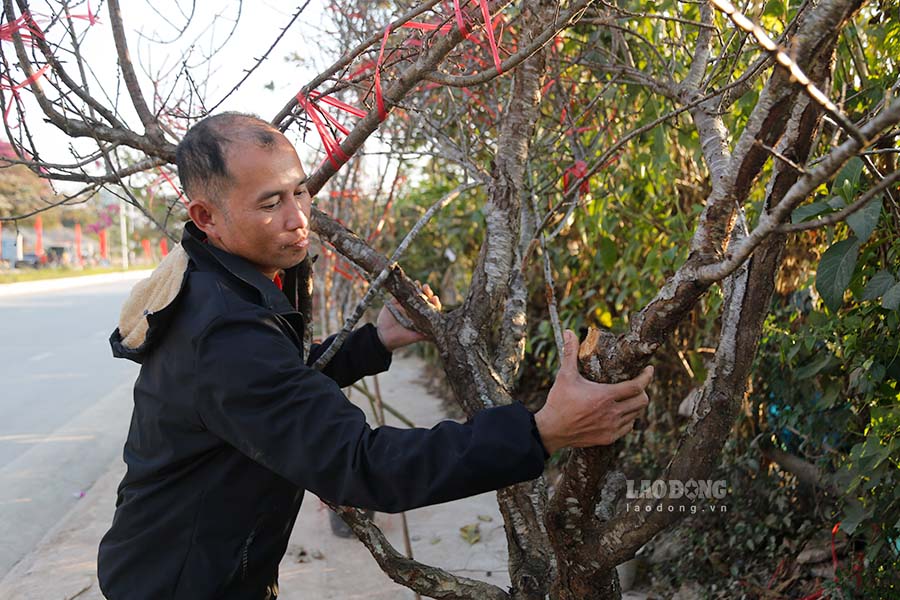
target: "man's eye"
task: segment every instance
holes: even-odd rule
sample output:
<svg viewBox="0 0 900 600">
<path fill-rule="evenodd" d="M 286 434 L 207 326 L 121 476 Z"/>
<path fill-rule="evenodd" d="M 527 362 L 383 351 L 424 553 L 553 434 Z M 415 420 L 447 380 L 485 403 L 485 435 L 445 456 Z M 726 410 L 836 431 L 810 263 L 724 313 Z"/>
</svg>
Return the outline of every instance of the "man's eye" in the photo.
<svg viewBox="0 0 900 600">
<path fill-rule="evenodd" d="M 279 206 L 280 202 L 280 201 L 276 202 L 275 202 L 263 205 L 261 208 L 264 210 L 273 210 Z"/>
</svg>

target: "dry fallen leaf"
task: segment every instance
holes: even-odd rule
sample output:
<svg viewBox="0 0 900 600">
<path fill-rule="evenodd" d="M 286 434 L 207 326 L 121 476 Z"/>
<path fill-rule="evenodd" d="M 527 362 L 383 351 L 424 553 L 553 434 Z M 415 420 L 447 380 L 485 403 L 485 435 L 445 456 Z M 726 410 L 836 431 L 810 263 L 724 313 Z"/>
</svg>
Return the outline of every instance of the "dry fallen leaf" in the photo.
<svg viewBox="0 0 900 600">
<path fill-rule="evenodd" d="M 478 523 L 466 525 L 460 528 L 461 537 L 468 543 L 472 545 L 480 541 L 480 527 Z"/>
</svg>

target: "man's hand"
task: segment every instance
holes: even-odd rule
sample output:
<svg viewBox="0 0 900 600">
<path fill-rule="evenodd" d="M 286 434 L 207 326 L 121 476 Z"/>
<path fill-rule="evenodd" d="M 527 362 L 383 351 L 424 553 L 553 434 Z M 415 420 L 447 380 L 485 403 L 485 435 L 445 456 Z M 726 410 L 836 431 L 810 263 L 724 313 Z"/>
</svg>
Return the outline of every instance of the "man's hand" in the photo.
<svg viewBox="0 0 900 600">
<path fill-rule="evenodd" d="M 567 330 L 564 335 L 565 346 L 560 369 L 543 408 L 535 414 L 535 421 L 545 447 L 550 454 L 562 447 L 587 447 L 601 445 L 609 445 L 632 430 L 634 422 L 649 402 L 645 389 L 652 379 L 653 367 L 648 366 L 634 379 L 614 384 L 599 384 L 583 378 L 578 371 L 578 340 L 573 331 Z"/>
<path fill-rule="evenodd" d="M 426 339 L 425 335 L 411 329 L 407 329 L 400 324 L 388 308 L 384 306 L 378 315 L 376 325 L 379 337 L 385 347 L 392 352 L 396 349 Z M 429 285 L 425 284 L 422 288 L 422 295 L 440 312 L 441 304 L 439 297 L 433 293 Z M 401 314 L 406 316 L 406 312 L 395 299 L 391 299 L 389 303 Z"/>
</svg>

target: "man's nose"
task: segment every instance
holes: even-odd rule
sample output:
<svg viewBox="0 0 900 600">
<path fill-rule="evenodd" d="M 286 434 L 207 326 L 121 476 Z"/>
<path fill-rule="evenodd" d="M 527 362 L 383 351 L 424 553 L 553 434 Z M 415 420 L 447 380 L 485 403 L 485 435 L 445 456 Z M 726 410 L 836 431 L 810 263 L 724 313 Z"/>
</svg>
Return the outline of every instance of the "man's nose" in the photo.
<svg viewBox="0 0 900 600">
<path fill-rule="evenodd" d="M 287 230 L 308 229 L 308 217 L 304 212 L 299 202 L 288 202 L 288 206 L 289 206 L 285 224 Z"/>
</svg>

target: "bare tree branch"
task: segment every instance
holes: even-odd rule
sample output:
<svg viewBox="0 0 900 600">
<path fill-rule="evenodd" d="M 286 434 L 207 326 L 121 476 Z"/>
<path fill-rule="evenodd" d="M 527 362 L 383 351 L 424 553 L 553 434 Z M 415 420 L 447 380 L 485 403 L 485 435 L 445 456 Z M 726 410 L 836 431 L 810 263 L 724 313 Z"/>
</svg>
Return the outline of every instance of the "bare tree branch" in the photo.
<svg viewBox="0 0 900 600">
<path fill-rule="evenodd" d="M 318 75 L 300 90 L 300 94 L 307 94 L 349 65 L 364 52 L 381 41 L 383 32 L 379 31 L 362 42 Z M 418 16 L 430 10 L 443 0 L 428 0 L 391 22 L 390 27 L 394 30 Z M 283 130 L 288 126 L 285 122 L 297 105 L 296 96 L 287 103 L 271 121 L 276 126 Z"/>
<path fill-rule="evenodd" d="M 119 67 L 134 107 L 145 129 L 146 135 L 155 141 L 164 141 L 164 136 L 156 118 L 149 108 L 143 95 L 129 54 L 120 7 L 118 0 L 107 0 L 111 27 L 118 57 Z"/>
<path fill-rule="evenodd" d="M 708 282 L 717 281 L 725 277 L 746 260 L 757 246 L 769 235 L 776 231 L 796 207 L 807 198 L 817 187 L 831 178 L 847 160 L 866 148 L 855 138 L 847 140 L 831 152 L 813 168 L 810 168 L 790 190 L 785 197 L 772 211 L 761 214 L 757 225 L 745 239 L 723 261 L 703 266 L 689 271 L 688 276 L 699 282 Z M 900 100 L 895 100 L 892 104 L 863 126 L 859 131 L 863 139 L 873 140 L 882 132 L 900 123 Z"/>
<path fill-rule="evenodd" d="M 848 217 L 861 209 L 878 196 L 900 180 L 900 170 L 895 170 L 886 176 L 850 205 L 838 211 L 812 221 L 780 225 L 776 230 L 779 233 L 791 233 L 819 228 L 835 224 L 844 220 Z"/>
<path fill-rule="evenodd" d="M 381 287 L 390 275 L 409 246 L 422 230 L 427 223 L 442 209 L 464 192 L 477 187 L 477 182 L 458 186 L 430 207 L 407 234 L 398 246 L 389 260 L 389 266 L 385 267 L 372 281 L 368 290 L 351 315 L 347 318 L 343 327 L 314 365 L 314 369 L 321 370 L 327 365 L 343 344 L 346 338 L 355 327 L 367 308 L 379 294 Z M 435 331 L 430 332 L 433 336 Z"/>
<path fill-rule="evenodd" d="M 469 87 L 485 83 L 494 79 L 502 73 L 508 72 L 538 51 L 543 47 L 561 31 L 577 22 L 584 11 L 594 0 L 577 0 L 567 11 L 556 16 L 555 20 L 535 39 L 502 62 L 500 73 L 494 65 L 479 73 L 465 76 L 454 76 L 441 73 L 437 71 L 426 76 L 427 80 L 444 85 L 454 87 Z"/>
<path fill-rule="evenodd" d="M 331 506 L 350 526 L 356 535 L 367 548 L 384 571 L 396 582 L 428 597 L 444 600 L 465 600 L 469 599 L 500 600 L 510 600 L 509 594 L 497 587 L 477 580 L 457 576 L 443 570 L 420 563 L 403 555 L 393 547 L 384 535 L 362 512 L 356 509 Z"/>
<path fill-rule="evenodd" d="M 813 84 L 800 67 L 787 53 L 776 44 L 762 28 L 754 23 L 734 7 L 729 0 L 710 0 L 716 7 L 727 15 L 738 27 L 754 36 L 760 46 L 774 57 L 776 63 L 789 72 L 793 80 L 800 84 L 808 95 L 815 101 L 852 137 L 862 146 L 867 146 L 868 142 L 860 131 L 820 89 Z"/>
</svg>

